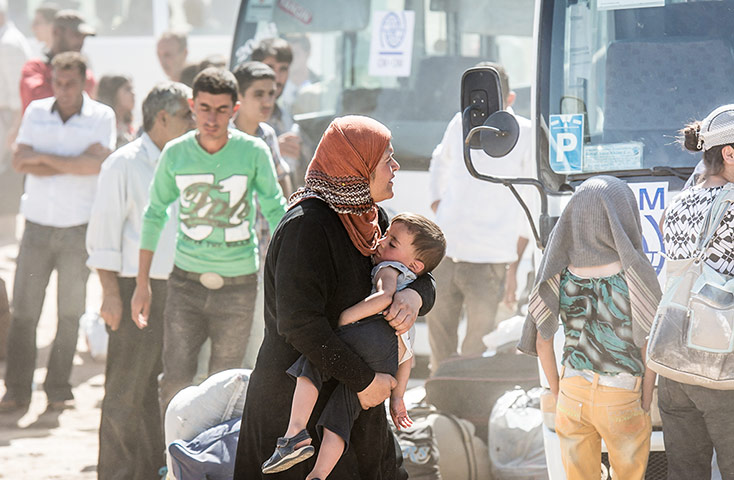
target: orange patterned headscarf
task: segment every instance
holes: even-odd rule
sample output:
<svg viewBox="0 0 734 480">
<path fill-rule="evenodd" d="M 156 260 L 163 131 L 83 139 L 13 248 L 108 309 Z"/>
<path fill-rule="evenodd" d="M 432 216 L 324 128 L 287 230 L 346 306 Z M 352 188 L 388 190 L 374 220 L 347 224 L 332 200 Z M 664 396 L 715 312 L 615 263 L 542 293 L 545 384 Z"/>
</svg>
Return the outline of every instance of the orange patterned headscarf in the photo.
<svg viewBox="0 0 734 480">
<path fill-rule="evenodd" d="M 389 129 L 376 120 L 362 116 L 345 116 L 334 119 L 323 135 L 313 158 L 308 167 L 305 178 L 305 184 L 290 197 L 289 209 L 307 198 L 317 197 L 326 202 L 339 216 L 355 247 L 365 256 L 375 253 L 377 242 L 381 235 L 378 223 L 378 211 L 369 191 L 370 175 L 376 168 L 391 139 L 391 133 Z"/>
</svg>

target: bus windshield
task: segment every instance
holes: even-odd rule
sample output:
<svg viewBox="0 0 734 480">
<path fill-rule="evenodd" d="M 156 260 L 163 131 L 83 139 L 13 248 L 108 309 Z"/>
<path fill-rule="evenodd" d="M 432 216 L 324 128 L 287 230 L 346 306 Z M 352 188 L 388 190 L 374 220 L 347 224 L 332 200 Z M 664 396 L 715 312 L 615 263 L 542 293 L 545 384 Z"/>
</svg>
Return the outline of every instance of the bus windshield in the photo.
<svg viewBox="0 0 734 480">
<path fill-rule="evenodd" d="M 701 157 L 683 151 L 677 140 L 679 130 L 693 119 L 702 119 L 717 106 L 734 102 L 734 32 L 731 21 L 734 16 L 734 1 L 638 0 L 564 0 L 553 2 L 551 28 L 542 39 L 539 55 L 546 49 L 547 58 L 539 83 L 540 128 L 538 133 L 539 151 L 545 151 L 543 162 L 555 173 L 583 176 L 604 171 L 619 172 L 662 168 L 688 172 Z"/>
<path fill-rule="evenodd" d="M 287 85 L 278 103 L 293 115 L 301 126 L 301 131 L 316 140 L 333 116 L 347 114 L 364 114 L 380 120 L 392 130 L 394 148 L 404 170 L 427 170 L 433 148 L 439 143 L 447 124 L 460 107 L 460 82 L 463 71 L 481 61 L 495 61 L 504 64 L 508 71 L 512 87 L 518 95 L 515 111 L 529 117 L 532 54 L 533 0 L 341 0 L 274 0 L 243 2 L 235 34 L 231 67 L 247 60 L 256 42 L 265 37 L 281 36 L 288 40 L 294 50 L 294 65 L 305 56 L 308 75 L 299 76 L 299 85 Z M 309 132 L 309 121 L 318 127 Z M 293 64 L 290 79 L 294 78 Z"/>
</svg>

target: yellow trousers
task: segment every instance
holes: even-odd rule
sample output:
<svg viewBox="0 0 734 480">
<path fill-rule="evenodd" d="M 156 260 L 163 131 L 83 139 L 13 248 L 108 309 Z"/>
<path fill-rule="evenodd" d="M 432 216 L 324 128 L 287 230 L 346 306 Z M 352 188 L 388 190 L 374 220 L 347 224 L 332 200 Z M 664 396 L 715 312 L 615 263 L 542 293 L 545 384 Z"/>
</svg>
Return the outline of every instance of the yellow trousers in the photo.
<svg viewBox="0 0 734 480">
<path fill-rule="evenodd" d="M 562 459 L 568 480 L 591 480 L 600 478 L 601 441 L 603 439 L 607 447 L 610 462 L 615 478 L 625 480 L 643 480 L 647 464 L 650 445 L 651 421 L 649 413 L 644 411 L 641 406 L 641 393 L 639 380 L 634 391 L 597 384 L 599 376 L 595 374 L 593 383 L 580 376 L 561 379 L 559 396 L 556 411 L 555 427 L 560 441 Z"/>
</svg>

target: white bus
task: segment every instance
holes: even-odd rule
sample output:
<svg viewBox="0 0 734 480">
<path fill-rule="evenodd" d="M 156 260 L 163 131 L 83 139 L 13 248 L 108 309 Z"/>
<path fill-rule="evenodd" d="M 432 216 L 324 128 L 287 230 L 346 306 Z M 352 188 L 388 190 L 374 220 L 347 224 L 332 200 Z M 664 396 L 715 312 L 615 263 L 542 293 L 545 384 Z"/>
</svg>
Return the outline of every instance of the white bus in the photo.
<svg viewBox="0 0 734 480">
<path fill-rule="evenodd" d="M 531 97 L 531 116 L 534 131 L 533 138 L 538 171 L 538 178 L 505 182 L 533 184 L 542 198 L 540 215 L 530 218 L 536 227 L 538 244 L 544 245 L 554 224 L 573 189 L 585 179 L 600 173 L 613 175 L 626 180 L 638 198 L 647 255 L 659 275 L 664 277 L 665 267 L 664 248 L 658 222 L 667 203 L 685 185 L 700 157 L 683 151 L 676 141 L 679 129 L 693 119 L 702 119 L 717 106 L 734 102 L 734 36 L 729 24 L 734 15 L 734 1 L 641 0 L 537 0 L 534 36 L 536 66 Z M 667 469 L 660 420 L 654 401 L 652 443 L 646 479 L 667 478 Z M 552 421 L 543 427 L 549 473 L 552 480 L 565 478 Z M 611 478 L 606 465 L 602 470 L 602 479 Z M 720 477 L 715 465 L 713 479 Z M 491 82 L 488 89 L 497 89 Z M 477 86 L 463 85 L 471 90 Z"/>
</svg>

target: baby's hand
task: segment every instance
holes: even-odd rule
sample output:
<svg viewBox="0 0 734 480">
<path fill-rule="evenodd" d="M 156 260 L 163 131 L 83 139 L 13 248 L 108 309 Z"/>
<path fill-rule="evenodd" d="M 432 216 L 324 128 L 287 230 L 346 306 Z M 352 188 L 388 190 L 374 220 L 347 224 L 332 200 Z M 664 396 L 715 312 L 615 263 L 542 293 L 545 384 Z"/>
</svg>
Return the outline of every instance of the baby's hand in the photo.
<svg viewBox="0 0 734 480">
<path fill-rule="evenodd" d="M 393 422 L 398 429 L 398 430 L 408 428 L 412 426 L 413 422 L 408 415 L 407 410 L 405 406 L 403 397 L 390 397 L 390 412 Z"/>
</svg>

